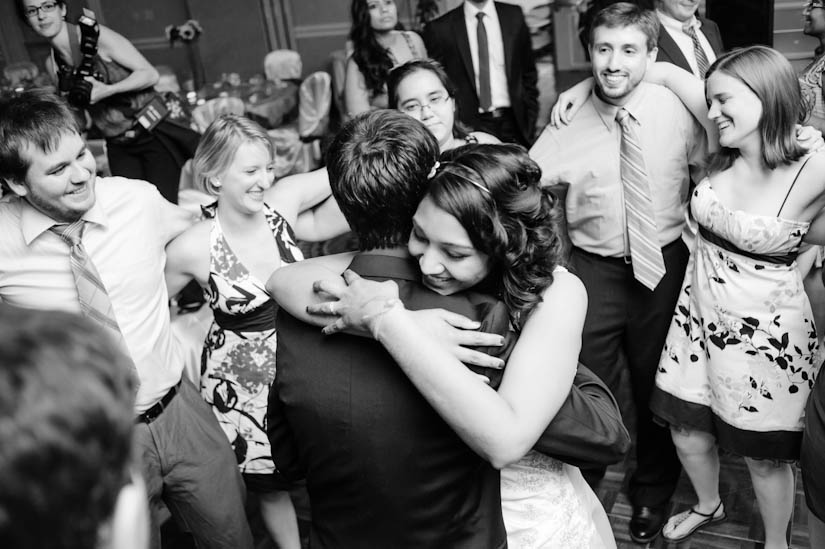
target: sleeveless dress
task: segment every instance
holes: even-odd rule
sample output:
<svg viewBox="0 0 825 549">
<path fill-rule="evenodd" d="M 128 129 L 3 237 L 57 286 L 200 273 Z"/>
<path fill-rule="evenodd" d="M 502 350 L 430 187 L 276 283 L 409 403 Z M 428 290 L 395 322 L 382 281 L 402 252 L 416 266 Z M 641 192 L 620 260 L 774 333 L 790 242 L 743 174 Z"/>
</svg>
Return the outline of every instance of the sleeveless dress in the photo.
<svg viewBox="0 0 825 549">
<path fill-rule="evenodd" d="M 608 549 L 616 547 L 610 524 L 604 508 L 577 468 L 535 451 L 530 451 L 517 462 L 501 469 L 501 504 L 509 549 Z M 556 272 L 565 271 L 564 267 L 557 267 Z"/>
<path fill-rule="evenodd" d="M 278 306 L 265 289 L 265 283 L 250 273 L 234 254 L 223 234 L 214 204 L 204 208 L 204 215 L 213 219 L 210 237 L 210 270 L 207 292 L 210 306 L 214 313 L 214 321 L 209 330 L 205 341 L 201 364 L 201 395 L 211 407 L 234 450 L 241 472 L 248 474 L 270 474 L 276 471 L 266 433 L 266 412 L 270 385 L 276 374 L 275 358 L 276 342 L 275 318 Z M 265 204 L 264 211 L 282 262 L 286 264 L 303 259 L 290 226 L 277 212 Z"/>
<path fill-rule="evenodd" d="M 766 216 L 730 209 L 720 202 L 707 178 L 694 190 L 690 208 L 700 228 L 659 364 L 651 407 L 656 417 L 673 426 L 699 430 L 715 435 L 720 447 L 746 457 L 792 461 L 799 457 L 805 405 L 819 367 L 819 349 L 811 308 L 794 259 L 810 224 L 780 217 L 783 204 L 776 216 Z"/>
</svg>

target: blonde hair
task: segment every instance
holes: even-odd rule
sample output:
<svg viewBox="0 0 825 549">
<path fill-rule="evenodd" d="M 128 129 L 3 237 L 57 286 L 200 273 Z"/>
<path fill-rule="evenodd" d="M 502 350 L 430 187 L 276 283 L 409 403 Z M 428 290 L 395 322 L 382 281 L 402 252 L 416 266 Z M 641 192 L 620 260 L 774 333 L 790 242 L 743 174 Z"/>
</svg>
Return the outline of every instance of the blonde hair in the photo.
<svg viewBox="0 0 825 549">
<path fill-rule="evenodd" d="M 270 158 L 274 158 L 274 148 L 265 130 L 257 123 L 245 117 L 232 114 L 224 114 L 212 122 L 206 130 L 201 138 L 193 159 L 193 175 L 195 188 L 214 196 L 219 195 L 219 188 L 214 184 L 231 164 L 239 147 L 243 144 L 249 142 L 258 143 L 264 146 L 268 152 Z"/>
</svg>

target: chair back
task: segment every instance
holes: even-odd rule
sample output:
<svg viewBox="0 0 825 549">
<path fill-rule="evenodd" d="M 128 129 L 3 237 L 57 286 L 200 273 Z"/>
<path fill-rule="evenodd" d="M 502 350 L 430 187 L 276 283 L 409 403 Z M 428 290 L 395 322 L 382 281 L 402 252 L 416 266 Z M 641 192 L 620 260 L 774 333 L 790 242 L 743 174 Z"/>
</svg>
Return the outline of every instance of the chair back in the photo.
<svg viewBox="0 0 825 549">
<path fill-rule="evenodd" d="M 323 136 L 329 127 L 329 117 L 332 99 L 331 77 L 329 73 L 322 71 L 311 73 L 301 84 L 299 90 L 299 106 L 298 129 L 299 135 L 303 138 Z"/>
<path fill-rule="evenodd" d="M 220 97 L 209 100 L 205 103 L 194 108 L 192 112 L 192 118 L 202 134 L 215 119 L 224 114 L 230 114 L 243 115 L 245 111 L 245 107 L 243 102 L 240 98 L 234 97 Z"/>
<path fill-rule="evenodd" d="M 276 82 L 284 80 L 300 80 L 303 68 L 300 55 L 297 51 L 284 49 L 282 50 L 275 50 L 267 54 L 264 60 L 264 68 L 267 80 Z"/>
</svg>

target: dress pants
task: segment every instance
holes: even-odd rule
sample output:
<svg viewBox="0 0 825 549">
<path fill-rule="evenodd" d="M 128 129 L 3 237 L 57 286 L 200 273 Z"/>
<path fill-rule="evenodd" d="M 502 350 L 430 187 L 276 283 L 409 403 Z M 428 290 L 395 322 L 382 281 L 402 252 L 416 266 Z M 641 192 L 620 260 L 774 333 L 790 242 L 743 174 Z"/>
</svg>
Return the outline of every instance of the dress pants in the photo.
<svg viewBox="0 0 825 549">
<path fill-rule="evenodd" d="M 199 549 L 252 549 L 253 541 L 245 511 L 245 493 L 243 483 L 234 454 L 212 411 L 191 383 L 185 377 L 181 382 L 178 393 L 156 420 L 149 424 L 137 423 L 135 441 L 152 513 L 152 548 L 158 549 L 160 545 L 158 514 L 161 498 L 182 529 L 191 533 Z"/>
<path fill-rule="evenodd" d="M 669 429 L 654 422 L 649 404 L 659 361 L 683 280 L 689 255 L 687 246 L 680 239 L 662 248 L 666 273 L 653 292 L 634 279 L 632 266 L 620 258 L 608 258 L 589 253 L 574 246 L 571 257 L 572 266 L 588 291 L 588 308 L 585 321 L 580 360 L 600 377 L 614 393 L 618 392 L 623 353 L 629 368 L 631 390 L 636 410 L 637 428 L 636 450 L 637 466 L 630 479 L 629 496 L 633 506 L 663 506 L 674 493 L 681 469 Z M 605 475 L 603 470 L 583 471 L 590 482 Z"/>
</svg>

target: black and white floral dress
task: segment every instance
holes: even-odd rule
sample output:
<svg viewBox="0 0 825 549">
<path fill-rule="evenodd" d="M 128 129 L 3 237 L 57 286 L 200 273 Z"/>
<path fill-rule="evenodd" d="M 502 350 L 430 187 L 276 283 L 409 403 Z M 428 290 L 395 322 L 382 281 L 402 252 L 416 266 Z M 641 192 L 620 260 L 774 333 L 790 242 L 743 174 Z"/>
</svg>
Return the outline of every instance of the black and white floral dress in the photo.
<svg viewBox="0 0 825 549">
<path fill-rule="evenodd" d="M 223 234 L 219 220 L 214 205 L 204 208 L 205 216 L 213 218 L 210 240 L 211 251 L 210 270 L 207 293 L 215 319 L 209 330 L 205 341 L 201 364 L 201 395 L 210 405 L 235 452 L 241 472 L 248 474 L 268 474 L 275 471 L 265 425 L 269 388 L 276 374 L 275 352 L 277 342 L 275 324 L 277 305 L 265 289 L 265 281 L 259 280 L 242 264 L 233 252 Z M 290 226 L 276 211 L 264 205 L 265 215 L 283 264 L 290 263 L 303 259 Z"/>
<path fill-rule="evenodd" d="M 798 458 L 805 405 L 819 367 L 819 350 L 811 308 L 794 259 L 810 223 L 731 210 L 720 202 L 707 178 L 695 188 L 691 202 L 692 213 L 700 227 L 659 365 L 651 407 L 656 417 L 673 426 L 713 433 L 721 447 L 743 456 L 791 461 Z"/>
</svg>

